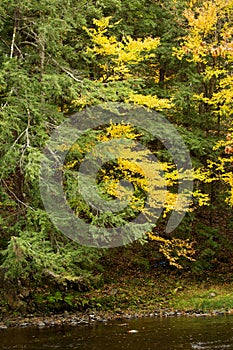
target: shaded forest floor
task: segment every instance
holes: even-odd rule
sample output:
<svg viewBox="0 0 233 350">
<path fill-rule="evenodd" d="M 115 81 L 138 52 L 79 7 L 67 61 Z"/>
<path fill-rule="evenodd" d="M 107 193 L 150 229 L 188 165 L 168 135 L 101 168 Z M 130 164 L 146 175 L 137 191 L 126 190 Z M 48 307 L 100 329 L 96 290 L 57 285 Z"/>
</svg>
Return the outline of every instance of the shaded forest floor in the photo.
<svg viewBox="0 0 233 350">
<path fill-rule="evenodd" d="M 183 272 L 175 270 L 169 270 L 165 267 L 159 267 L 152 271 L 141 271 L 140 269 L 120 271 L 121 262 L 114 272 L 107 274 L 105 283 L 98 287 L 86 292 L 79 292 L 72 290 L 60 292 L 48 290 L 44 290 L 37 294 L 33 295 L 34 301 L 30 301 L 34 306 L 36 301 L 36 308 L 30 313 L 20 310 L 12 312 L 2 313 L 0 319 L 0 328 L 6 326 L 28 326 L 32 325 L 39 326 L 47 326 L 65 324 L 76 324 L 89 323 L 93 321 L 107 321 L 115 319 L 120 319 L 125 320 L 136 317 L 153 317 L 158 316 L 162 317 L 177 316 L 195 316 L 216 315 L 228 313 L 233 315 L 233 287 L 232 274 L 229 268 L 227 275 L 225 271 L 218 271 L 217 276 L 214 272 L 206 274 L 201 278 L 195 278 L 192 274 L 187 271 Z"/>
<path fill-rule="evenodd" d="M 143 312 L 167 310 L 178 311 L 197 311 L 208 312 L 216 310 L 222 311 L 233 309 L 233 268 L 231 264 L 223 263 L 207 271 L 197 274 L 188 269 L 180 270 L 165 264 L 154 264 L 148 268 L 146 261 L 141 257 L 129 260 L 122 252 L 121 260 L 117 254 L 116 259 L 105 260 L 104 285 L 100 288 L 86 294 L 86 296 L 94 301 L 99 308 L 116 310 L 117 312 L 129 310 Z"/>
<path fill-rule="evenodd" d="M 38 288 L 34 290 L 32 294 L 24 298 L 30 306 L 27 310 L 22 307 L 17 310 L 11 311 L 2 307 L 1 320 L 23 320 L 29 314 L 36 317 L 50 317 L 54 320 L 55 315 L 77 315 L 82 319 L 83 315 L 93 314 L 102 319 L 108 319 L 147 316 L 161 316 L 182 314 L 223 313 L 233 313 L 233 275 L 232 266 L 224 264 L 217 269 L 197 275 L 188 270 L 180 270 L 165 265 L 148 268 L 144 261 L 137 261 L 127 258 L 128 252 L 124 254 L 122 248 L 121 260 L 116 254 L 115 261 L 112 256 L 103 260 L 103 266 L 102 281 L 86 291 L 78 291 L 73 288 L 67 289 Z"/>
</svg>

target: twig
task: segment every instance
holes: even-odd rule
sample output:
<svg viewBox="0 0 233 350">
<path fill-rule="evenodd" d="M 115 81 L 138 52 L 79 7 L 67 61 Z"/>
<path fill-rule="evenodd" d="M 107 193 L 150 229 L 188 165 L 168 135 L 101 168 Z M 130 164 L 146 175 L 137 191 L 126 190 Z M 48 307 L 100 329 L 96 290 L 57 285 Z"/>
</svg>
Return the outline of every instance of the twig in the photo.
<svg viewBox="0 0 233 350">
<path fill-rule="evenodd" d="M 27 208 L 29 208 L 34 211 L 35 211 L 35 209 L 29 205 L 20 200 L 13 191 L 9 188 L 4 180 L 2 180 L 2 181 L 4 185 L 7 189 L 14 197 L 17 201 Z"/>
<path fill-rule="evenodd" d="M 31 117 L 29 109 L 27 107 L 28 121 L 27 126 L 25 130 L 27 142 L 27 147 L 30 147 L 29 131 Z"/>
<path fill-rule="evenodd" d="M 22 41 L 21 44 L 30 45 L 31 45 L 37 48 L 38 46 L 38 45 L 32 42 L 28 41 Z"/>
<path fill-rule="evenodd" d="M 1 106 L 1 111 L 7 106 L 8 102 L 7 99 L 6 101 L 2 107 Z M 8 98 L 11 96 L 14 90 L 13 88 L 12 88 L 9 93 L 7 97 Z"/>
<path fill-rule="evenodd" d="M 13 32 L 11 45 L 10 58 L 12 59 L 13 58 L 14 48 L 16 33 L 16 26 L 14 26 L 14 28 Z"/>
<path fill-rule="evenodd" d="M 73 79 L 77 82 L 81 82 L 82 84 L 83 80 L 81 80 L 75 77 L 73 73 L 68 70 L 60 65 L 53 57 L 52 60 L 62 71 L 63 71 Z"/>
<path fill-rule="evenodd" d="M 10 54 L 10 58 L 12 59 L 14 54 L 15 41 L 17 29 L 19 28 L 19 9 L 17 6 L 14 11 L 14 26 L 12 38 Z"/>
<path fill-rule="evenodd" d="M 27 128 L 24 130 L 23 130 L 14 142 L 11 146 L 9 150 L 13 148 L 14 148 L 14 147 L 22 136 L 24 135 L 27 129 Z"/>
</svg>

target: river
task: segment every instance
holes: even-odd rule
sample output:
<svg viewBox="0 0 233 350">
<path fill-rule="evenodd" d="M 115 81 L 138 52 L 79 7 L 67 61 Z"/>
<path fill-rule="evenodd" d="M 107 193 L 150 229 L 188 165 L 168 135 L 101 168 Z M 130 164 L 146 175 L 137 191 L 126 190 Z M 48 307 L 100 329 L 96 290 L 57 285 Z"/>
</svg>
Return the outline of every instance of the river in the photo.
<svg viewBox="0 0 233 350">
<path fill-rule="evenodd" d="M 160 350 L 197 349 L 233 349 L 233 316 L 218 316 L 214 317 L 191 317 L 134 319 L 129 321 L 117 321 L 105 323 L 97 323 L 92 325 L 46 328 L 12 328 L 0 330 L 0 350 L 16 350 L 20 349 L 27 350 L 44 350 L 59 349 L 66 350 L 70 349 L 95 350 L 149 350 L 156 349 Z"/>
</svg>

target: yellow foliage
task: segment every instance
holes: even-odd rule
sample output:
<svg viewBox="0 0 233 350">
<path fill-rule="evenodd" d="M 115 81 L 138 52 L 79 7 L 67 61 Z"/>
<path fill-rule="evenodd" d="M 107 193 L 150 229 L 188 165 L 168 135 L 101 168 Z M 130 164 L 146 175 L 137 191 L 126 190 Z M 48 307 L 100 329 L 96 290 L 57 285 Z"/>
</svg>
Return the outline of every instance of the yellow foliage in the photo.
<svg viewBox="0 0 233 350">
<path fill-rule="evenodd" d="M 75 107 L 78 107 L 79 109 L 80 110 L 89 105 L 89 102 L 85 96 L 80 96 L 80 97 L 76 99 L 71 101 L 71 105 Z"/>
<path fill-rule="evenodd" d="M 230 188 L 228 192 L 228 196 L 226 200 L 226 201 L 229 205 L 233 207 L 233 173 L 231 172 L 224 174 L 222 176 L 223 181 L 227 184 L 228 184 Z M 233 162 L 233 158 L 232 156 L 232 160 Z"/>
<path fill-rule="evenodd" d="M 217 181 L 221 181 L 229 187 L 228 194 L 226 201 L 229 205 L 233 206 L 233 172 L 232 174 L 233 166 L 233 138 L 232 129 L 230 129 L 226 136 L 226 140 L 221 140 L 217 142 L 213 149 L 215 151 L 223 148 L 222 155 L 217 157 L 217 161 L 208 160 L 207 169 L 201 168 L 196 170 L 194 175 L 195 179 L 207 183 L 209 183 Z M 204 205 L 208 205 L 208 196 L 204 194 L 199 191 L 193 192 L 193 196 L 198 198 L 198 201 L 200 206 Z"/>
<path fill-rule="evenodd" d="M 172 187 L 179 179 L 177 171 L 174 167 L 175 166 L 168 163 L 152 162 L 148 156 L 151 152 L 147 149 L 133 151 L 131 147 L 126 147 L 126 145 L 118 158 L 113 170 L 107 173 L 103 169 L 103 182 L 105 185 L 105 192 L 116 197 L 120 197 L 124 196 L 124 190 L 121 194 L 119 191 L 119 179 L 114 175 L 119 172 L 123 178 L 133 184 L 135 191 L 141 190 L 150 195 L 149 204 L 152 208 L 165 207 L 164 215 L 174 209 L 177 198 L 177 195 L 165 190 L 168 186 Z M 98 140 L 104 142 L 114 139 L 123 138 L 128 138 L 132 140 L 136 139 L 142 135 L 137 133 L 131 125 L 127 125 L 122 123 L 118 124 L 111 123 L 109 127 L 106 128 L 106 134 L 98 136 Z M 145 209 L 143 207 L 143 202 L 142 197 L 130 194 L 132 195 L 130 205 L 132 209 L 138 208 L 140 207 L 143 213 L 149 217 L 150 213 Z M 184 205 L 180 199 L 180 206 Z M 164 171 L 164 177 L 160 172 Z M 185 209 L 180 207 L 180 211 Z"/>
<path fill-rule="evenodd" d="M 143 105 L 151 109 L 161 110 L 166 109 L 172 108 L 173 104 L 167 99 L 159 99 L 155 94 L 154 96 L 150 95 L 135 94 L 131 94 L 126 102 L 133 102 L 138 105 Z"/>
<path fill-rule="evenodd" d="M 195 253 L 194 244 L 195 243 L 188 241 L 190 240 L 185 240 L 176 238 L 166 239 L 154 234 L 154 233 L 149 232 L 148 237 L 152 240 L 157 241 L 160 245 L 159 251 L 163 254 L 170 264 L 178 268 L 182 268 L 182 264 L 179 264 L 179 259 L 182 257 L 187 259 L 191 261 L 196 261 L 193 257 Z"/>
<path fill-rule="evenodd" d="M 218 157 L 218 162 L 209 162 L 209 167 L 213 169 L 214 167 L 218 173 L 218 178 L 229 186 L 228 195 L 227 199 L 226 197 L 226 202 L 231 206 L 233 206 L 233 129 L 229 129 L 229 130 L 226 136 L 226 140 L 224 140 L 220 141 L 216 144 L 215 149 L 220 149 L 218 148 L 224 147 L 224 152 L 225 154 L 220 157 Z"/>
<path fill-rule="evenodd" d="M 132 125 L 128 124 L 121 123 L 117 124 L 110 122 L 110 126 L 106 128 L 106 134 L 98 136 L 98 140 L 104 142 L 113 139 L 118 139 L 125 138 L 132 139 L 136 139 L 141 134 L 136 134 Z"/>
<path fill-rule="evenodd" d="M 79 162 L 76 160 L 75 160 L 71 162 L 67 162 L 65 166 L 66 169 L 73 169 Z"/>
<path fill-rule="evenodd" d="M 207 56 L 212 55 L 213 58 L 219 56 L 221 57 L 232 56 L 232 42 L 229 43 L 229 38 L 232 34 L 232 29 L 231 24 L 226 22 L 224 26 L 222 26 L 220 34 L 221 39 L 220 43 L 217 34 L 219 30 L 218 26 L 219 20 L 223 19 L 227 16 L 232 16 L 232 1 L 226 0 L 221 0 L 215 1 L 211 0 L 207 0 L 200 3 L 195 1 L 191 1 L 188 8 L 185 10 L 184 14 L 188 22 L 189 28 L 189 34 L 186 36 L 185 41 L 180 48 L 174 50 L 175 55 L 180 59 L 186 54 L 190 54 L 193 56 L 189 60 L 196 62 L 200 62 L 207 63 Z"/>
<path fill-rule="evenodd" d="M 176 193 L 168 192 L 166 194 L 166 200 L 163 213 L 163 217 L 166 217 L 169 212 L 173 211 L 175 207 L 176 201 L 178 199 L 178 195 Z"/>
<path fill-rule="evenodd" d="M 210 199 L 208 194 L 203 193 L 199 190 L 195 190 L 193 193 L 193 197 L 198 199 L 198 205 L 200 206 L 209 205 L 209 203 Z"/>
<path fill-rule="evenodd" d="M 155 57 L 154 51 L 158 46 L 161 41 L 157 38 L 148 37 L 144 39 L 139 38 L 135 40 L 129 35 L 126 36 L 119 42 L 116 37 L 107 35 L 107 30 L 111 27 L 109 23 L 112 17 L 107 17 L 99 20 L 94 19 L 93 22 L 97 28 L 84 28 L 92 39 L 93 47 L 88 49 L 88 52 L 94 55 L 102 58 L 98 65 L 103 71 L 100 81 L 113 81 L 127 79 L 133 76 L 132 70 L 132 66 L 136 65 L 142 61 L 149 58 Z M 118 22 L 113 25 L 119 24 Z"/>
<path fill-rule="evenodd" d="M 110 170 L 109 174 L 103 171 L 103 181 L 105 184 L 105 192 L 116 197 L 123 196 L 124 194 L 119 193 L 119 179 L 114 175 L 119 172 L 124 178 L 126 180 L 133 184 L 135 190 L 140 189 L 142 190 L 150 196 L 150 205 L 154 208 L 163 207 L 164 209 L 163 213 L 164 217 L 176 207 L 176 210 L 183 211 L 189 210 L 185 205 L 187 196 L 189 196 L 189 193 L 185 194 L 185 193 L 178 195 L 172 191 L 167 189 L 168 188 L 172 189 L 173 186 L 178 184 L 181 180 L 189 180 L 193 177 L 193 173 L 188 171 L 179 173 L 172 163 L 170 164 L 166 162 L 161 163 L 159 162 L 155 163 L 150 161 L 150 157 L 146 158 L 150 153 L 148 149 L 133 152 L 131 147 L 124 147 L 123 151 L 117 160 L 114 170 Z M 140 136 L 131 125 L 119 124 L 115 124 L 111 123 L 109 127 L 106 128 L 106 134 L 98 136 L 98 140 L 106 142 L 115 138 L 128 138 L 133 140 Z M 195 197 L 199 199 L 201 205 L 207 204 L 207 196 L 196 191 Z M 137 201 L 141 203 L 141 198 L 136 198 L 133 196 L 130 204 L 133 209 Z M 144 214 L 150 216 L 146 209 L 142 209 Z M 162 170 L 165 174 L 160 174 Z M 176 206 L 178 200 L 178 209 Z"/>
<path fill-rule="evenodd" d="M 174 48 L 174 55 L 181 60 L 184 56 L 188 61 L 196 63 L 198 73 L 202 76 L 203 80 L 202 92 L 198 94 L 193 94 L 192 99 L 198 102 L 202 105 L 204 104 L 209 105 L 209 110 L 214 116 L 228 118 L 232 115 L 233 85 L 232 65 L 233 61 L 233 4 L 232 0 L 203 0 L 199 1 L 190 1 L 187 8 L 184 13 L 188 23 L 188 33 L 185 37 L 179 48 Z"/>
<path fill-rule="evenodd" d="M 202 5 L 202 8 L 195 8 L 195 12 L 192 10 L 193 4 L 191 4 L 190 8 L 187 8 L 184 13 L 185 17 L 189 21 L 189 25 L 193 28 L 193 33 L 197 35 L 198 33 L 202 33 L 203 37 L 206 37 L 209 33 L 215 29 L 215 27 L 217 20 L 217 15 L 219 8 L 217 4 L 217 2 L 208 1 L 204 1 Z"/>
<path fill-rule="evenodd" d="M 93 22 L 97 27 L 102 29 L 103 30 L 108 27 L 109 27 L 109 23 L 112 17 L 113 16 L 108 16 L 110 17 L 102 17 L 102 18 L 98 20 L 99 19 L 93 19 Z"/>
<path fill-rule="evenodd" d="M 129 82 L 127 96 L 121 97 L 120 101 L 131 102 L 151 108 L 161 110 L 170 108 L 174 105 L 167 99 L 160 99 L 156 96 L 149 95 L 145 96 L 141 94 L 134 93 L 135 87 L 139 79 L 147 79 L 148 69 L 142 69 L 141 62 L 145 62 L 150 68 L 150 72 L 154 75 L 149 78 L 157 82 L 159 81 L 159 71 L 158 64 L 156 61 L 156 50 L 160 43 L 160 39 L 151 37 L 133 39 L 131 36 L 127 35 L 123 36 L 120 40 L 115 36 L 109 34 L 109 28 L 110 28 L 118 24 L 118 22 L 110 24 L 112 17 L 104 17 L 99 20 L 95 19 L 93 21 L 95 28 L 84 28 L 90 37 L 93 45 L 86 50 L 87 54 L 96 59 L 97 70 L 96 82 L 105 84 L 106 87 L 108 83 L 120 81 Z M 76 105 L 81 108 L 89 103 L 84 98 L 80 98 L 72 102 Z"/>
<path fill-rule="evenodd" d="M 232 113 L 233 90 L 233 78 L 232 74 L 228 74 L 226 73 L 224 77 L 220 80 L 219 84 L 219 88 L 218 91 L 213 93 L 212 102 L 215 106 L 219 106 L 220 110 L 220 115 L 227 116 L 231 115 Z M 232 54 L 233 52 L 233 47 L 232 49 Z"/>
<path fill-rule="evenodd" d="M 197 180 L 202 181 L 200 182 L 210 183 L 218 179 L 215 177 L 213 177 L 213 174 L 211 170 L 211 168 L 209 165 L 209 169 L 201 168 L 196 169 L 194 173 L 194 179 Z"/>
<path fill-rule="evenodd" d="M 187 171 L 180 175 L 174 165 L 169 163 L 151 162 L 149 155 L 151 151 L 145 148 L 134 151 L 131 146 L 140 136 L 132 125 L 122 123 L 116 124 L 111 122 L 109 126 L 101 133 L 96 135 L 96 143 L 103 142 L 107 143 L 115 139 L 126 138 L 130 139 L 129 148 L 126 143 L 121 151 L 120 155 L 109 168 L 101 168 L 98 180 L 99 188 L 103 195 L 120 199 L 121 202 L 126 200 L 127 209 L 132 216 L 138 212 L 142 213 L 149 222 L 153 220 L 153 209 L 163 208 L 164 217 L 170 212 L 177 208 L 177 200 L 179 205 L 177 210 L 181 211 L 188 210 L 185 206 L 185 193 L 183 197 L 172 191 L 174 185 L 177 185 L 181 179 L 190 179 L 190 175 Z M 149 232 L 147 234 L 149 238 L 158 242 L 160 252 L 167 258 L 171 265 L 181 269 L 180 258 L 192 260 L 195 252 L 193 245 L 190 241 L 174 238 L 170 239 L 166 239 Z M 72 146 L 72 151 L 78 151 L 82 156 L 94 145 L 92 141 L 88 141 L 86 146 L 81 146 L 76 144 Z M 78 161 L 75 159 L 66 163 L 65 168 L 69 170 L 76 167 Z M 199 199 L 200 204 L 205 204 L 206 196 L 197 192 L 193 195 Z M 123 179 L 131 184 L 131 187 L 125 186 L 125 182 L 121 182 Z M 66 149 L 66 145 L 62 146 Z M 148 205 L 146 207 L 145 200 Z"/>
</svg>

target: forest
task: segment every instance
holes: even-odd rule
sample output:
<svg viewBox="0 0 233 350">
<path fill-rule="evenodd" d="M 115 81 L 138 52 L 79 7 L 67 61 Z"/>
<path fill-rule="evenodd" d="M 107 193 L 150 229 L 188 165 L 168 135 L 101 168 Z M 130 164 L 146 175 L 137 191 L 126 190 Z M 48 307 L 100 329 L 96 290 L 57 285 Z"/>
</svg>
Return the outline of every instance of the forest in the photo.
<svg viewBox="0 0 233 350">
<path fill-rule="evenodd" d="M 231 290 L 232 296 L 223 308 L 233 308 L 232 268 L 233 230 L 232 210 L 233 199 L 233 0 L 104 0 L 100 1 L 78 0 L 1 0 L 0 11 L 0 244 L 0 314 L 11 313 L 81 311 L 93 308 L 100 310 L 143 307 L 170 307 L 187 286 L 194 288 L 202 282 L 224 284 Z M 59 155 L 61 147 L 65 154 L 61 175 L 66 200 L 74 215 L 90 226 L 91 242 L 83 244 L 72 236 L 71 222 L 61 224 L 70 233 L 64 234 L 51 216 L 41 193 L 41 166 L 45 148 L 60 125 L 65 125 L 76 114 L 76 127 L 87 127 L 79 139 L 54 142 L 54 152 Z M 127 205 L 119 212 L 94 210 L 90 203 L 94 196 L 88 183 L 80 193 L 78 174 L 85 155 L 108 142 L 115 157 L 105 158 L 97 173 L 96 184 L 106 202 L 127 199 Z M 134 225 L 133 234 L 125 232 L 121 242 L 111 241 L 111 232 L 135 220 L 140 213 L 150 222 L 150 210 L 156 210 L 162 205 L 156 224 L 141 234 Z M 176 135 L 174 153 L 150 131 L 156 128 L 147 121 L 154 117 L 160 125 L 162 135 Z M 139 115 L 140 125 L 124 122 L 120 117 L 121 108 Z M 182 145 L 185 145 L 192 169 L 185 169 L 182 159 Z M 179 194 L 181 184 L 189 181 L 188 170 L 192 171 L 192 188 Z M 166 230 L 175 211 L 182 217 L 172 230 Z M 117 140 L 124 140 L 122 153 L 113 152 Z M 55 203 L 57 186 L 51 187 L 44 192 L 53 193 Z M 131 151 L 128 141 L 134 145 L 140 143 L 142 148 Z M 82 235 L 83 225 L 77 226 L 77 235 Z M 147 157 L 156 157 L 157 161 L 153 166 Z M 96 121 L 85 124 L 85 120 L 95 117 Z M 149 195 L 153 197 L 147 208 L 146 201 Z M 162 287 L 155 293 L 153 283 Z M 164 189 L 152 194 L 155 186 Z M 123 181 L 132 184 L 132 188 L 125 187 Z M 110 120 L 102 119 L 105 111 Z M 141 157 L 145 160 L 137 163 L 137 157 Z M 142 290 L 135 294 L 135 286 Z M 106 122 L 98 123 L 97 117 Z"/>
</svg>

